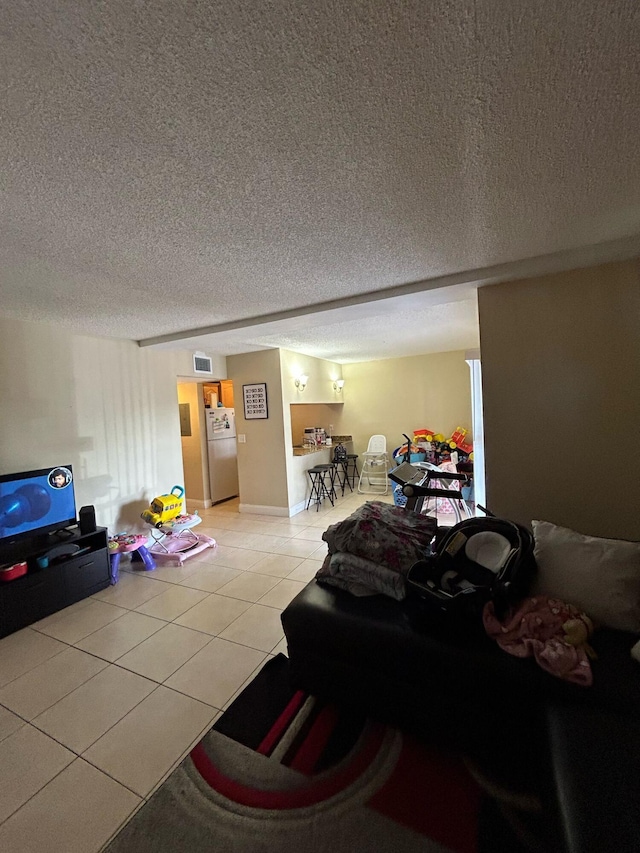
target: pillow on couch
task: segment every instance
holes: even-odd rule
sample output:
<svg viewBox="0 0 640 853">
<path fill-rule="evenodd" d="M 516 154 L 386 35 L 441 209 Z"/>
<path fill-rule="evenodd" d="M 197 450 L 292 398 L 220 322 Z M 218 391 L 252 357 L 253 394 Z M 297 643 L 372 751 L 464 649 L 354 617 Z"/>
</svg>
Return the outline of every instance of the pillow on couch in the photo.
<svg viewBox="0 0 640 853">
<path fill-rule="evenodd" d="M 535 542 L 534 554 L 538 567 L 533 593 L 550 595 L 580 608 L 602 626 L 625 631 L 640 632 L 640 543 L 588 536 L 548 522 L 534 520 L 532 524 Z"/>
</svg>

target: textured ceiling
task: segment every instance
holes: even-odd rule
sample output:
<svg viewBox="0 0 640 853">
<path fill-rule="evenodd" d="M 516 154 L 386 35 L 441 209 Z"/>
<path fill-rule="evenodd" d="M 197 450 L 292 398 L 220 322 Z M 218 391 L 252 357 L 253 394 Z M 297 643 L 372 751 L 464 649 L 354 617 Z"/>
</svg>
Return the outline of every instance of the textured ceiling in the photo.
<svg viewBox="0 0 640 853">
<path fill-rule="evenodd" d="M 640 115 L 640 4 L 635 0 L 565 0 L 561 3 L 493 0 L 312 0 L 189 0 L 107 0 L 11 0 L 0 11 L 0 310 L 7 315 L 59 324 L 88 333 L 141 339 L 235 321 L 640 233 L 640 158 L 636 155 Z M 332 328 L 328 342 L 348 335 L 348 329 Z"/>
</svg>

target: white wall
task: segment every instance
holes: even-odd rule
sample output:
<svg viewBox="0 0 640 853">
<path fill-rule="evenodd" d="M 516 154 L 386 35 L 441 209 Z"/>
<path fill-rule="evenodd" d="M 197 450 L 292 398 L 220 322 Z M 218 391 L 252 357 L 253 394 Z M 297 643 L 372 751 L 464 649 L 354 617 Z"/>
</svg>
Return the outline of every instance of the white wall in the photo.
<svg viewBox="0 0 640 853">
<path fill-rule="evenodd" d="M 67 334 L 50 325 L 28 323 L 0 317 L 0 473 L 10 473 L 71 462 L 76 477 L 76 506 L 95 504 L 97 521 L 114 532 L 133 529 L 140 524 L 139 514 L 156 494 L 163 493 L 183 481 L 176 375 L 193 376 L 191 353 L 138 347 L 135 342 Z"/>
</svg>

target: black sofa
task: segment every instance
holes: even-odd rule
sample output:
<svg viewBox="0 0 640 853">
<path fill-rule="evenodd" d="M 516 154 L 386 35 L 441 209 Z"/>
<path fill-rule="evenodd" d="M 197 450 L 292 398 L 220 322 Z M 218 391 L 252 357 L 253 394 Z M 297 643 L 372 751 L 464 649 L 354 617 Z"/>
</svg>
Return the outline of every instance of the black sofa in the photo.
<svg viewBox="0 0 640 853">
<path fill-rule="evenodd" d="M 632 635 L 607 630 L 596 632 L 592 642 L 599 658 L 593 662 L 594 685 L 587 689 L 549 676 L 532 661 L 510 657 L 485 635 L 480 624 L 456 623 L 425 611 L 419 601 L 398 602 L 383 596 L 360 598 L 312 580 L 282 613 L 294 685 L 318 696 L 360 708 L 373 716 L 427 738 L 437 738 L 465 751 L 488 777 L 512 790 L 532 791 L 541 797 L 546 811 L 556 824 L 559 847 L 571 853 L 640 852 L 640 666 L 628 653 L 635 639 Z"/>
</svg>

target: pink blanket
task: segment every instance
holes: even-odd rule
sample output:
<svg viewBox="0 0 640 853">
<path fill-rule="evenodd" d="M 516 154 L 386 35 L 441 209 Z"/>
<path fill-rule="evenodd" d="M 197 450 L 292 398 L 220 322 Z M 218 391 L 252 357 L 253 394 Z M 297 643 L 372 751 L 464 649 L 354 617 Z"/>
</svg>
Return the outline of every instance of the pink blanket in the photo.
<svg viewBox="0 0 640 853">
<path fill-rule="evenodd" d="M 578 609 L 559 600 L 542 595 L 525 599 L 515 611 L 510 611 L 503 623 L 496 618 L 492 601 L 486 604 L 483 613 L 484 626 L 487 633 L 507 652 L 518 657 L 534 657 L 539 665 L 554 676 L 574 682 L 583 686 L 590 686 L 593 679 L 585 645 L 573 645 L 566 641 L 564 626 L 569 620 L 584 619 L 584 615 Z"/>
</svg>

